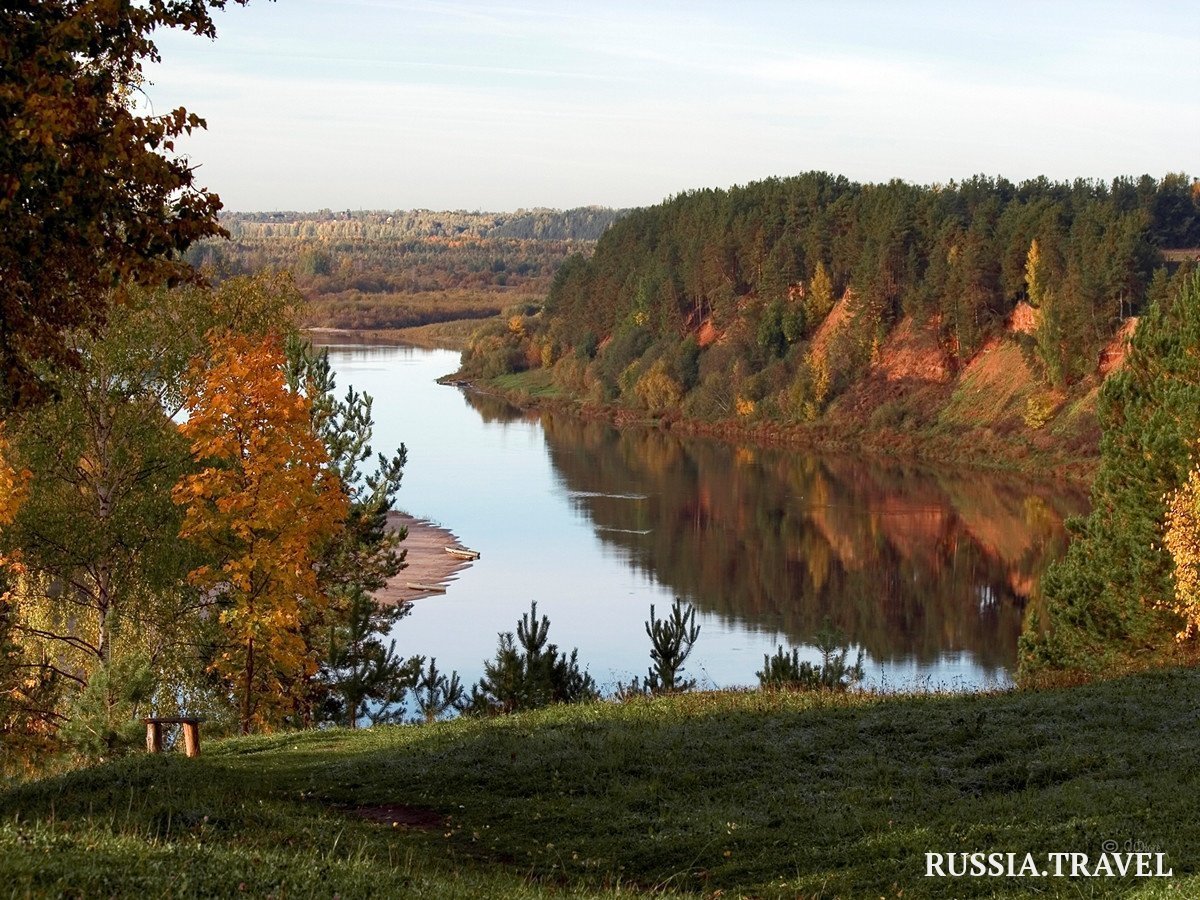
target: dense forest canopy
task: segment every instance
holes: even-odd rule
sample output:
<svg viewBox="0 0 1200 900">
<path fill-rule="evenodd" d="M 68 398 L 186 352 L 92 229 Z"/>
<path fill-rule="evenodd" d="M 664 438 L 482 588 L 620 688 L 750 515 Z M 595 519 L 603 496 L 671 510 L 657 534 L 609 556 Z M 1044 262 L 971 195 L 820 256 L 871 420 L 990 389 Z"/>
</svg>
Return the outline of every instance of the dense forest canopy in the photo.
<svg viewBox="0 0 1200 900">
<path fill-rule="evenodd" d="M 1151 297 L 1166 292 L 1165 250 L 1200 246 L 1200 184 L 1183 174 L 1064 183 L 1041 178 L 1020 183 L 980 176 L 948 185 L 860 184 L 839 176 L 814 172 L 730 188 L 690 191 L 623 216 L 602 236 L 591 259 L 570 258 L 555 275 L 543 319 L 479 337 L 464 359 L 468 369 L 492 374 L 573 356 L 586 362 L 586 371 L 559 372 L 561 380 L 600 400 L 618 399 L 648 408 L 680 406 L 701 418 L 733 413 L 736 402 L 766 404 L 772 416 L 811 419 L 867 365 L 892 326 L 905 317 L 933 330 L 951 362 L 968 360 L 1023 302 L 1036 320 L 1028 346 L 1047 383 L 1066 386 L 1095 370 L 1098 353 L 1126 318 L 1139 314 Z M 832 347 L 810 347 L 821 324 L 844 295 L 847 325 Z"/>
</svg>

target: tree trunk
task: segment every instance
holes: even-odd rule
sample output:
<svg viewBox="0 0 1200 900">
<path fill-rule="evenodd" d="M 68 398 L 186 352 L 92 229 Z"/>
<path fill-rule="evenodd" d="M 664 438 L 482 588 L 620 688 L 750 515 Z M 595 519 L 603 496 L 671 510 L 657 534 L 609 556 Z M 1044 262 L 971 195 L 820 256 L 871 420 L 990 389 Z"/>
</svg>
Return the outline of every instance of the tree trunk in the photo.
<svg viewBox="0 0 1200 900">
<path fill-rule="evenodd" d="M 241 733 L 245 735 L 250 734 L 252 713 L 252 688 L 254 672 L 254 640 L 252 636 L 247 643 L 247 659 L 241 727 Z"/>
</svg>

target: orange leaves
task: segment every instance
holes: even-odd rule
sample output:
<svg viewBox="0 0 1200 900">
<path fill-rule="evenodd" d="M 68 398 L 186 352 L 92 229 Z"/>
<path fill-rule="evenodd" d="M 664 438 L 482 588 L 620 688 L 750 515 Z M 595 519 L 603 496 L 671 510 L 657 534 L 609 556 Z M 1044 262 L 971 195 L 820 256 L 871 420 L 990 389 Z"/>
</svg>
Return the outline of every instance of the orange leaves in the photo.
<svg viewBox="0 0 1200 900">
<path fill-rule="evenodd" d="M 3 423 L 0 421 L 0 527 L 11 524 L 28 491 L 28 482 L 31 474 L 26 470 L 18 471 L 10 460 L 11 448 L 4 434 Z"/>
<path fill-rule="evenodd" d="M 190 574 L 194 584 L 229 589 L 231 603 L 219 615 L 232 647 L 217 660 L 216 669 L 240 687 L 244 729 L 271 718 L 258 710 L 262 696 L 279 692 L 282 675 L 299 676 L 315 667 L 305 631 L 328 605 L 318 586 L 316 563 L 320 548 L 342 528 L 349 506 L 338 477 L 329 470 L 326 447 L 312 431 L 309 399 L 288 391 L 283 370 L 284 356 L 277 337 L 260 343 L 234 333 L 211 336 L 211 358 L 193 364 L 187 401 L 188 421 L 181 426 L 200 468 L 177 484 L 172 497 L 185 511 L 181 534 L 199 546 L 210 560 Z"/>
</svg>

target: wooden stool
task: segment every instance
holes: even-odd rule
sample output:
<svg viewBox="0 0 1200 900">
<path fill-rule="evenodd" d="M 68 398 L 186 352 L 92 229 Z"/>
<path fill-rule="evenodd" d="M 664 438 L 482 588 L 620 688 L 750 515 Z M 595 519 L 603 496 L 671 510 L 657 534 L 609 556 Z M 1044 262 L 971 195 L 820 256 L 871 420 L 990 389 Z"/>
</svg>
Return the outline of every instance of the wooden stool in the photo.
<svg viewBox="0 0 1200 900">
<path fill-rule="evenodd" d="M 199 725 L 204 719 L 195 717 L 148 717 L 143 719 L 147 727 L 146 740 L 147 752 L 152 753 L 162 752 L 163 746 L 163 724 L 179 724 L 183 726 L 184 743 L 186 756 L 191 757 L 200 756 Z"/>
</svg>

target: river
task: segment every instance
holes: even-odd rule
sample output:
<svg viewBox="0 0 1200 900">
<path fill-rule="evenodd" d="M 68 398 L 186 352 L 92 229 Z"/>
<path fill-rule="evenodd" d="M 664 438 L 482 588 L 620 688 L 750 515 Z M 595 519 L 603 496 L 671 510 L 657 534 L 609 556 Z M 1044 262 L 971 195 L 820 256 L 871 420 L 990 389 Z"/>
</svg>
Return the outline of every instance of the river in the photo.
<svg viewBox="0 0 1200 900">
<path fill-rule="evenodd" d="M 375 397 L 376 450 L 405 444 L 409 455 L 397 507 L 448 527 L 483 557 L 458 575 L 445 595 L 420 600 L 394 631 L 398 653 L 436 656 L 440 670 L 456 669 L 468 685 L 478 678 L 502 631 L 511 631 L 532 600 L 551 619 L 550 640 L 566 650 L 578 647 L 580 661 L 604 689 L 647 671 L 650 645 L 643 626 L 652 603 L 661 614 L 677 596 L 696 606 L 701 633 L 685 671 L 704 687 L 752 685 L 766 655 L 782 643 L 816 662 L 815 635 L 827 621 L 863 652 L 869 685 L 884 689 L 975 689 L 1008 685 L 1015 666 L 1018 636 L 1040 573 L 1065 548 L 1064 516 L 1084 512 L 1085 498 L 1003 477 L 867 458 L 740 446 L 652 429 L 621 429 L 560 414 L 523 412 L 493 397 L 435 383 L 458 366 L 458 354 L 409 348 L 335 345 L 328 348 L 341 392 L 351 385 Z"/>
</svg>

